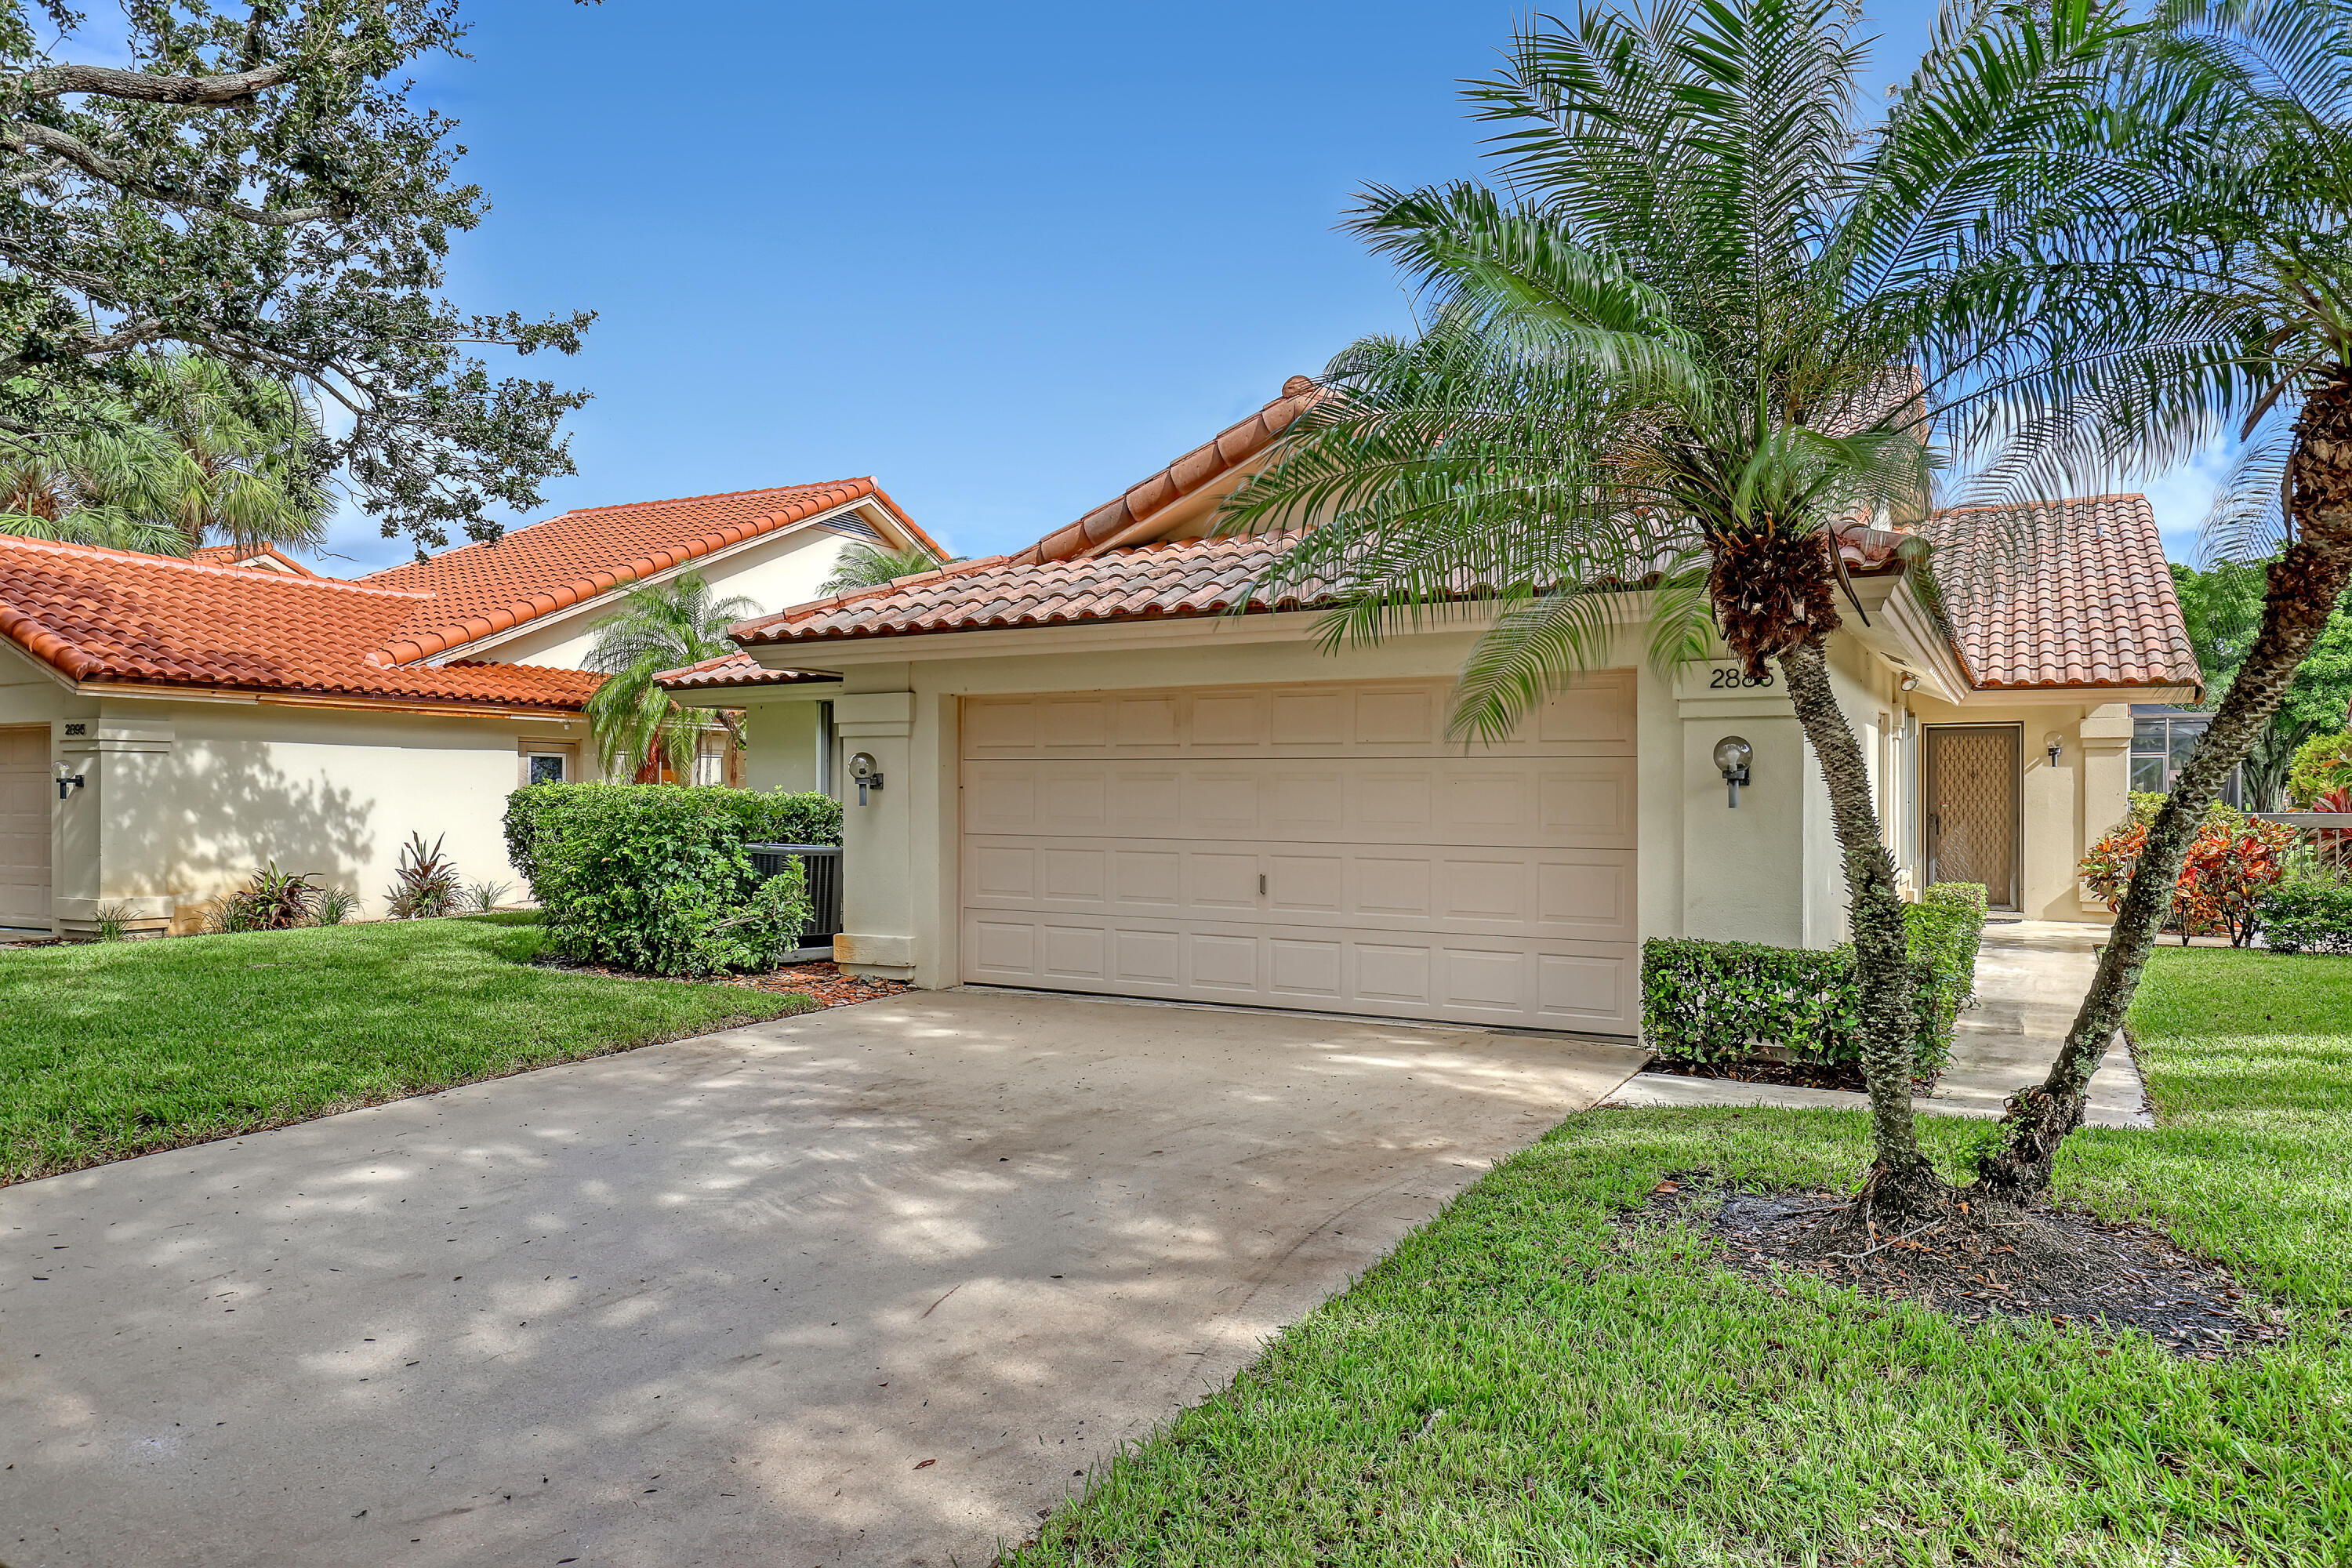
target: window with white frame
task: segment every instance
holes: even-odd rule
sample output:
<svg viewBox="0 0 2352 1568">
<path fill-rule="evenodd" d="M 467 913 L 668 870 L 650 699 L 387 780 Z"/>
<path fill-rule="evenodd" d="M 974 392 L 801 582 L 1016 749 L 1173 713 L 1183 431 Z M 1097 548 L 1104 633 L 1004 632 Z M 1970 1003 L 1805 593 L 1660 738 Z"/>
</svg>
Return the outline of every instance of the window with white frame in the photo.
<svg viewBox="0 0 2352 1568">
<path fill-rule="evenodd" d="M 2168 793 L 2212 720 L 2212 712 L 2158 705 L 2135 704 L 2133 708 L 2133 736 L 2130 755 L 2130 790 L 2135 793 Z M 2242 806 L 2241 773 L 2234 768 L 2222 785 L 2221 799 L 2233 807 Z"/>
</svg>

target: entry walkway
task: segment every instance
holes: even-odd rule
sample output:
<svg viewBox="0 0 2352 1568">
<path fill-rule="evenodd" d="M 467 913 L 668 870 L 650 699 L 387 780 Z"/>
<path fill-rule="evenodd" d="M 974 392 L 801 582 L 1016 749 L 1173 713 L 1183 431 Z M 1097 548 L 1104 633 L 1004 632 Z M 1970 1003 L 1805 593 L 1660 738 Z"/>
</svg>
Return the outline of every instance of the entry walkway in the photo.
<svg viewBox="0 0 2352 1568">
<path fill-rule="evenodd" d="M 2053 1063 L 2095 967 L 2095 950 L 2105 929 L 2064 922 L 2011 921 L 1988 925 L 1980 950 L 1977 978 L 1979 1005 L 1963 1011 L 1958 1025 L 1952 1059 L 1932 1097 L 1916 1097 L 1914 1106 L 1924 1113 L 1998 1118 L 2008 1095 L 2042 1079 Z M 1613 1105 L 1760 1105 L 1815 1109 L 1864 1109 L 1867 1098 L 1857 1092 L 1797 1088 L 1645 1072 L 1629 1080 L 1603 1103 Z M 2085 1121 L 2093 1126 L 2152 1127 L 2144 1084 L 2119 1035 L 2110 1045 L 2090 1085 Z"/>
</svg>

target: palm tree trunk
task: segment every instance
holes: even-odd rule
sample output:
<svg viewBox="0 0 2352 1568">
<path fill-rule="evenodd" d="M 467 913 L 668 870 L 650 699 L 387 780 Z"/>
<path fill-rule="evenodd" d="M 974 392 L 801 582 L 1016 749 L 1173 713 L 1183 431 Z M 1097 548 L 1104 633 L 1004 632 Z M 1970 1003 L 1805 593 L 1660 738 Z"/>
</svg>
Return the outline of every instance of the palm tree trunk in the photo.
<svg viewBox="0 0 2352 1568">
<path fill-rule="evenodd" d="M 1874 1169 L 1866 1187 L 1873 1209 L 1893 1219 L 1942 1206 L 1949 1193 L 1917 1147 L 1911 1093 L 1916 1025 L 1905 921 L 1893 860 L 1883 840 L 1864 754 L 1832 688 L 1823 637 L 1816 632 L 1777 657 L 1801 725 L 1827 782 L 1849 892 L 1860 1005 L 1863 1066 L 1869 1091 L 1874 1152 Z"/>
<path fill-rule="evenodd" d="M 2262 627 L 2227 694 L 2151 826 L 2093 982 L 2045 1081 L 2010 1099 L 2000 1142 L 1979 1160 L 1974 1191 L 2000 1201 L 2027 1204 L 2047 1192 L 2058 1147 L 2082 1120 L 2087 1084 L 2125 1016 L 2171 903 L 2189 846 L 2230 769 L 2245 755 L 2279 706 L 2296 668 L 2322 631 L 2352 572 L 2352 377 L 2342 377 L 2312 393 L 2297 421 L 2288 471 L 2295 540 L 2268 569 Z"/>
</svg>

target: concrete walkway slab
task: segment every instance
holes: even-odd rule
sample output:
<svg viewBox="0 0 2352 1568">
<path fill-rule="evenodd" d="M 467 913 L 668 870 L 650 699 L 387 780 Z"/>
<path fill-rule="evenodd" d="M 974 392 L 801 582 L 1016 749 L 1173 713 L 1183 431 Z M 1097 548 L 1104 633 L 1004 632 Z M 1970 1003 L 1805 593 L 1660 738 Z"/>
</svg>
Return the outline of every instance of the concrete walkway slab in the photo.
<svg viewBox="0 0 2352 1568">
<path fill-rule="evenodd" d="M 1268 1334 L 1327 1298 L 1499 1158 L 1606 1094 L 1641 1064 L 1633 1049 L 1570 1040 L 1032 995 L 919 993 L 510 1078 L 270 1132 L 0 1189 L 0 1542 L 9 1568 L 247 1564 L 815 1565 L 984 1563 L 1118 1448 L 1231 1377 Z"/>
<path fill-rule="evenodd" d="M 2093 976 L 2104 929 L 2060 922 L 2014 921 L 1989 925 L 1980 949 L 1977 974 L 1978 1006 L 1964 1011 L 1957 1026 L 1952 1059 L 1931 1097 L 1914 1097 L 1917 1112 L 1998 1119 L 2009 1096 L 2045 1077 Z M 1867 1097 L 1856 1092 L 1759 1084 L 1650 1072 L 1637 1075 L 1607 1099 L 1610 1105 L 1776 1106 L 1802 1109 L 1867 1109 Z M 2144 1084 L 2119 1034 L 2111 1043 L 2089 1085 L 2086 1123 L 2098 1126 L 2147 1128 L 2153 1125 Z"/>
</svg>

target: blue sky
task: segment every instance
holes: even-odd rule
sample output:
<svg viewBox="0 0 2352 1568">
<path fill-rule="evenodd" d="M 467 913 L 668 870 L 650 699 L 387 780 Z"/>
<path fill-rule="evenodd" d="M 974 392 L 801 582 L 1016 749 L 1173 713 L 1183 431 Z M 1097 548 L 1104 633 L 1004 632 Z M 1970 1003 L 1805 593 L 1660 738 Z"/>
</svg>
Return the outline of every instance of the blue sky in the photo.
<svg viewBox="0 0 2352 1568">
<path fill-rule="evenodd" d="M 486 186 L 495 209 L 454 255 L 451 289 L 469 308 L 600 311 L 583 354 L 537 370 L 596 394 L 571 426 L 578 476 L 551 486 L 545 510 L 870 474 L 958 553 L 1015 549 L 1087 510 L 1272 396 L 1286 374 L 1314 371 L 1356 334 L 1405 325 L 1407 300 L 1392 272 L 1331 228 L 1357 188 L 1442 180 L 1475 171 L 1480 129 L 1462 118 L 1457 80 L 1490 72 L 1520 10 L 1506 4 L 1193 0 L 1182 5 L 847 5 L 749 0 L 495 0 L 472 5 L 474 58 L 430 68 L 420 96 L 460 120 L 465 175 Z M 1877 1 L 1878 85 L 1915 58 L 1928 6 Z M 329 570 L 352 571 L 402 560 L 408 549 L 352 514 L 338 521 Z M 2169 533 L 2201 516 L 2210 474 L 2150 484 Z"/>
</svg>

